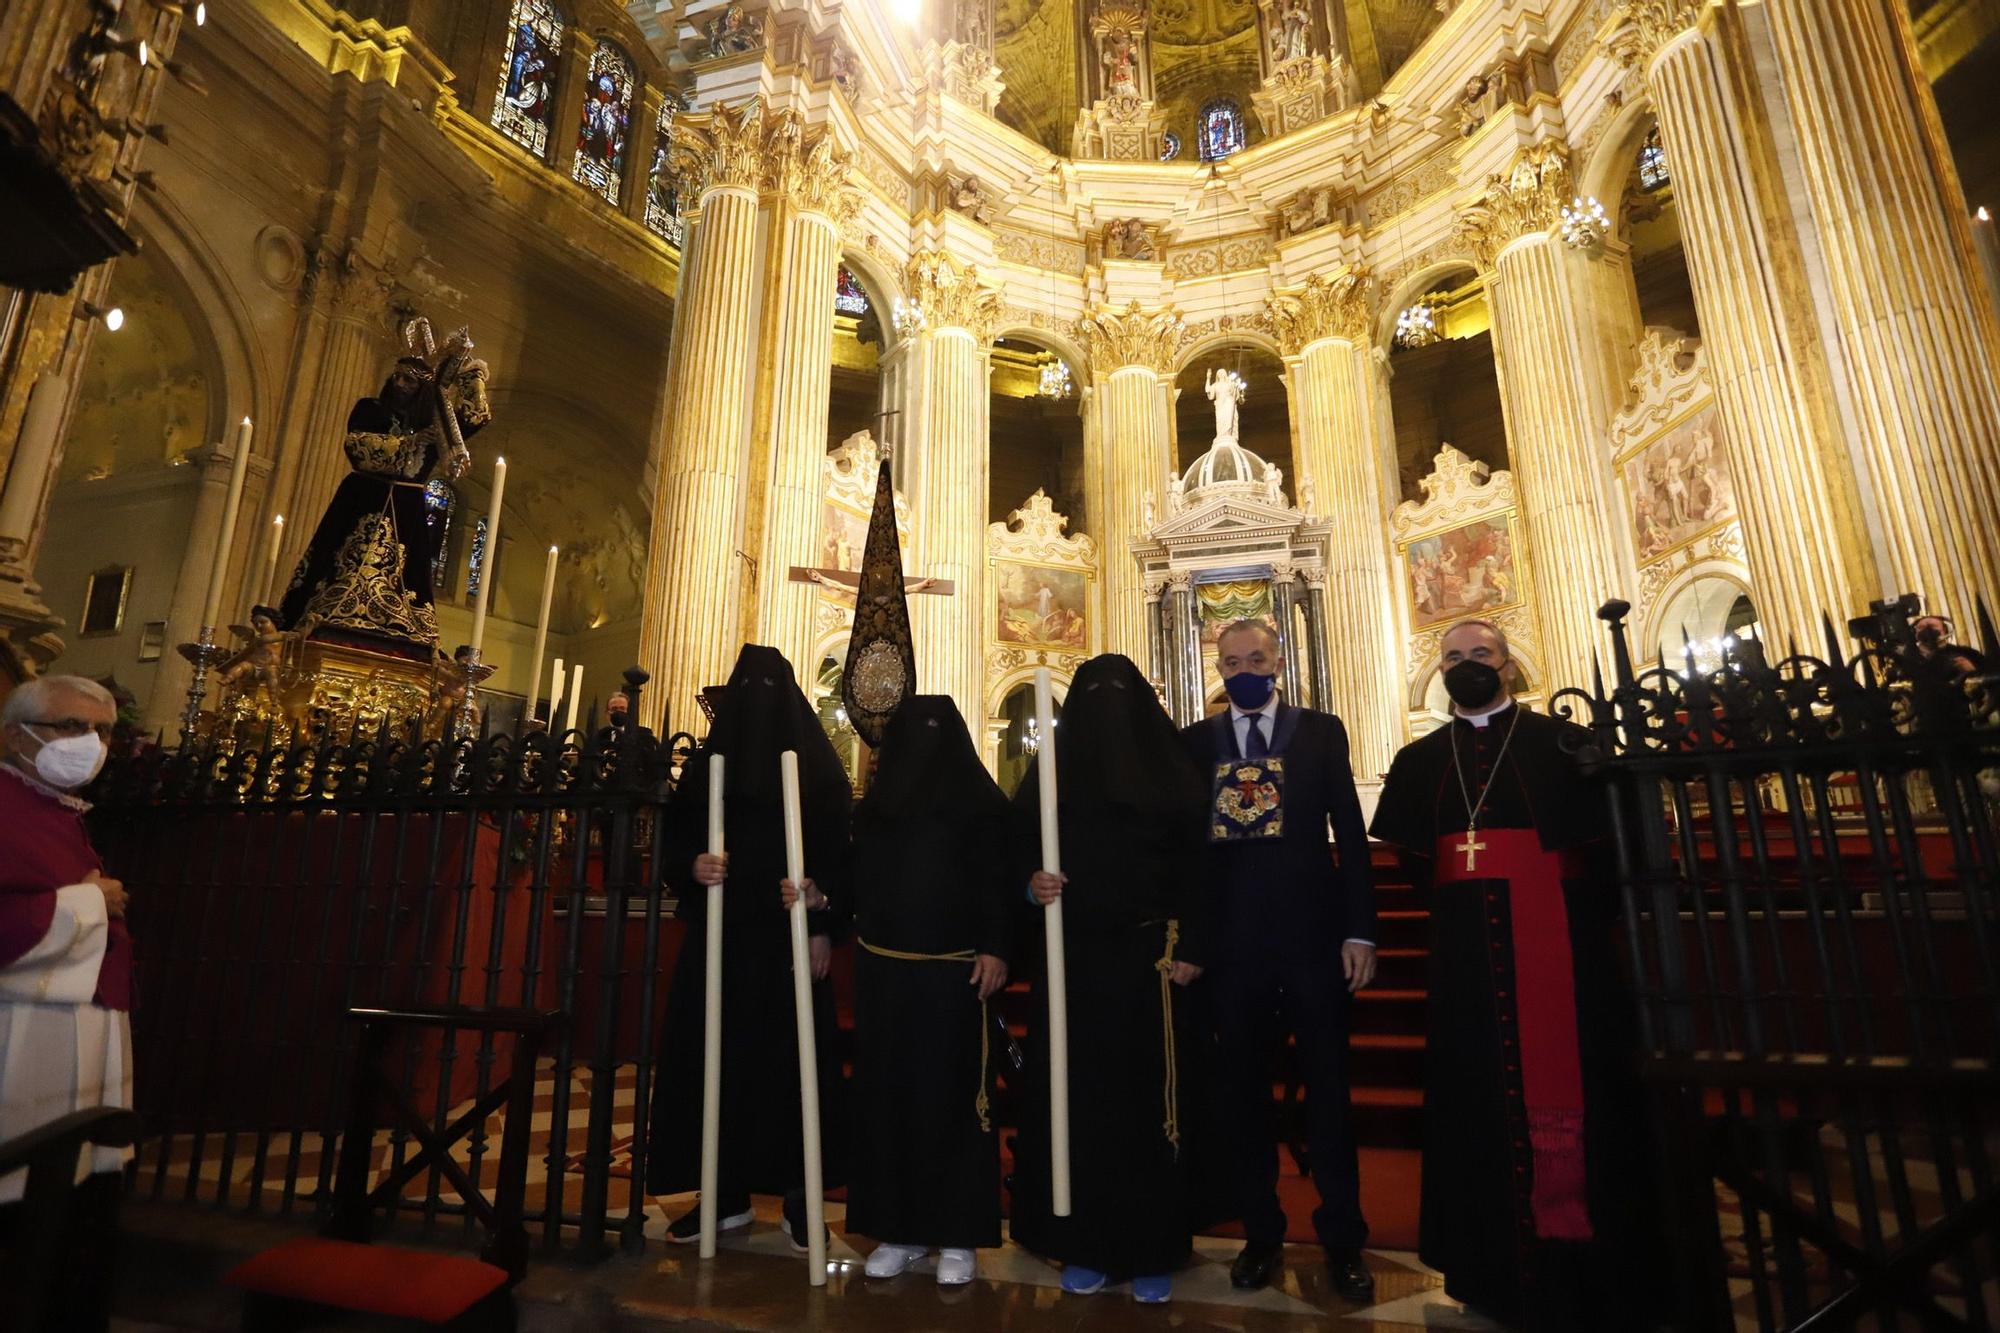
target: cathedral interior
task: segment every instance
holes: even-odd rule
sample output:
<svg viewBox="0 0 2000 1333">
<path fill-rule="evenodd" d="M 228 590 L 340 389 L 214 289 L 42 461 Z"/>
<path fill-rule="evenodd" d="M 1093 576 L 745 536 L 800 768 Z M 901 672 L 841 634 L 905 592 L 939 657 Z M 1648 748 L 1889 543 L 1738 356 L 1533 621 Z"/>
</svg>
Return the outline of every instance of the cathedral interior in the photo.
<svg viewBox="0 0 2000 1333">
<path fill-rule="evenodd" d="M 892 477 L 919 690 L 951 697 L 1009 790 L 1037 748 L 1033 680 L 1114 651 L 1138 663 L 1178 722 L 1220 706 L 1214 631 L 1246 615 L 1278 626 L 1288 696 L 1342 716 L 1365 802 L 1401 746 L 1449 719 L 1437 640 L 1458 619 L 1488 618 L 1513 644 L 1515 694 L 1541 709 L 1613 667 L 1602 606 L 1624 601 L 1635 654 L 1692 675 L 1749 651 L 1818 650 L 1873 602 L 1913 593 L 1967 636 L 2000 582 L 2000 128 L 2000 7 L 1987 0 L 624 0 L 8 0 L 0 9 L 0 165 L 20 187 L 0 217 L 0 691 L 52 671 L 106 682 L 140 735 L 309 735 L 473 708 L 493 732 L 595 718 L 635 664 L 649 675 L 639 713 L 661 735 L 702 732 L 702 699 L 748 642 L 779 648 L 862 781 L 840 687 L 878 468 Z M 458 377 L 439 375 L 438 459 L 462 430 L 470 463 L 403 473 L 414 519 L 399 549 L 322 551 L 315 535 L 357 469 L 353 423 L 405 357 L 430 376 L 456 348 Z M 351 561 L 359 600 L 313 613 L 375 646 L 300 647 L 314 559 Z M 457 645 L 477 644 L 478 675 L 452 675 Z"/>
</svg>

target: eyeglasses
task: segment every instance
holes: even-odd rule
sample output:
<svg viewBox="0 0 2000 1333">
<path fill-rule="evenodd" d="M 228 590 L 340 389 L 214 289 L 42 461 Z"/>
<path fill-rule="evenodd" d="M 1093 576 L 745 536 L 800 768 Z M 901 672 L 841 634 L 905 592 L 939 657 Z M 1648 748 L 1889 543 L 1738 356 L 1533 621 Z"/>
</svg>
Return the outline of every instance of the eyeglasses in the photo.
<svg viewBox="0 0 2000 1333">
<path fill-rule="evenodd" d="M 114 722 L 101 722 L 95 723 L 74 717 L 58 719 L 43 719 L 28 721 L 24 725 L 48 730 L 63 738 L 72 738 L 95 732 L 101 739 L 109 740 L 114 730 Z"/>
</svg>

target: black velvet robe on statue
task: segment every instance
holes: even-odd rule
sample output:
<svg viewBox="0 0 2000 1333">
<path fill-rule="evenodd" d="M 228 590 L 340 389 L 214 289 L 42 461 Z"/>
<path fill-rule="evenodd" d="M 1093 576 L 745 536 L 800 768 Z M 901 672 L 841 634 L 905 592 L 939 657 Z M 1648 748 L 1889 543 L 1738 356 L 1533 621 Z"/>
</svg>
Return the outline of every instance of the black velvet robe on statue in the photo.
<svg viewBox="0 0 2000 1333">
<path fill-rule="evenodd" d="M 788 922 L 778 886 L 786 875 L 779 756 L 785 748 L 799 751 L 805 872 L 830 899 L 827 909 L 808 914 L 812 934 L 838 934 L 849 910 L 849 788 L 845 772 L 782 656 L 773 648 L 750 645 L 742 650 L 705 746 L 689 760 L 667 810 L 661 861 L 688 928 L 672 979 L 660 1046 L 646 1179 L 649 1192 L 668 1195 L 700 1188 L 707 889 L 692 880 L 693 860 L 707 845 L 709 757 L 726 756 L 725 836 L 729 867 L 724 896 L 722 1068 L 719 1201 L 725 1214 L 740 1207 L 750 1193 L 779 1194 L 802 1185 L 804 1175 L 796 1028 Z M 830 1189 L 844 1181 L 845 1107 L 831 982 L 819 981 L 812 986 L 819 1070 L 824 1182 Z"/>
<path fill-rule="evenodd" d="M 1609 829 L 1606 790 L 1580 774 L 1572 753 L 1589 735 L 1572 724 L 1516 708 L 1498 713 L 1484 729 L 1460 719 L 1400 750 L 1387 778 L 1370 831 L 1396 847 L 1431 913 L 1419 1256 L 1444 1274 L 1447 1294 L 1501 1320 L 1546 1330 L 1646 1328 L 1657 1289 L 1659 1247 L 1649 1227 L 1656 1193 L 1637 1071 L 1638 1050 L 1632 1001 L 1623 979 L 1615 924 L 1622 900 L 1605 852 Z M 1473 800 L 1499 766 L 1477 824 L 1481 831 L 1533 830 L 1543 851 L 1568 853 L 1560 880 L 1561 908 L 1566 916 L 1575 1022 L 1572 1036 L 1581 1070 L 1583 1190 L 1590 1238 L 1545 1239 L 1533 1205 L 1536 1165 L 1517 1047 L 1533 1054 L 1537 1035 L 1523 1030 L 1517 996 L 1539 982 L 1516 971 L 1510 879 L 1471 878 L 1455 864 L 1446 883 L 1438 883 L 1438 840 L 1462 843 L 1468 805 L 1453 766 L 1454 745 Z M 1520 721 L 1510 743 L 1505 741 L 1517 710 Z"/>
<path fill-rule="evenodd" d="M 1077 670 L 1060 720 L 1057 751 L 1069 1029 L 1072 1214 L 1052 1216 L 1046 972 L 1034 979 L 1010 1232 L 1018 1243 L 1044 1257 L 1105 1272 L 1114 1280 L 1172 1272 L 1188 1258 L 1193 1230 L 1205 1218 L 1196 1177 L 1202 1127 L 1211 1103 L 1204 1083 L 1206 1027 L 1194 1013 L 1200 984 L 1163 993 L 1162 959 L 1204 964 L 1213 942 L 1205 869 L 1207 789 L 1145 678 L 1126 657 L 1105 654 Z M 1024 896 L 1027 877 L 1040 863 L 1038 769 L 1032 765 L 1014 799 L 1015 894 Z M 1027 939 L 1038 946 L 1044 935 L 1042 911 L 1030 907 Z"/>
<path fill-rule="evenodd" d="M 968 1249 L 1000 1244 L 999 1151 L 992 1110 L 987 1007 L 978 998 L 971 959 L 938 956 L 988 954 L 1008 959 L 1019 892 L 1005 854 L 1008 803 L 981 763 L 962 719 L 949 697 L 921 695 L 904 702 L 888 724 L 878 756 L 879 767 L 854 820 L 855 984 L 855 1116 L 847 1230 L 896 1244 Z"/>
</svg>

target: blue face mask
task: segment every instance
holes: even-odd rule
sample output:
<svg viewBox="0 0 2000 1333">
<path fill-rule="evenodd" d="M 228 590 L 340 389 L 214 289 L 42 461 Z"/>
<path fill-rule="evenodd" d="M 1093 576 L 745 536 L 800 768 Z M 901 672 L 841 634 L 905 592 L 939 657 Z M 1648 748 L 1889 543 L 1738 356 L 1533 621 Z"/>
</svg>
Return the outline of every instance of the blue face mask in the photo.
<svg viewBox="0 0 2000 1333">
<path fill-rule="evenodd" d="M 1230 699 L 1241 710 L 1252 711 L 1262 708 L 1270 698 L 1275 686 L 1275 675 L 1244 671 L 1223 679 L 1223 685 Z"/>
</svg>

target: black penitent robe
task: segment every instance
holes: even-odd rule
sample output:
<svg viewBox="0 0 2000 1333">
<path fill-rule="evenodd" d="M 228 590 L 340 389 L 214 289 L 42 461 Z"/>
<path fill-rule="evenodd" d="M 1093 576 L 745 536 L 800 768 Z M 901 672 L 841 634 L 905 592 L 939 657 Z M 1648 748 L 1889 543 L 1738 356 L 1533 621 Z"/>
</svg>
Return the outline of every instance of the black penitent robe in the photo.
<svg viewBox="0 0 2000 1333">
<path fill-rule="evenodd" d="M 836 755 L 778 650 L 751 644 L 740 655 L 705 747 L 688 761 L 666 815 L 660 863 L 677 893 L 687 931 L 672 979 L 661 1039 L 646 1179 L 649 1192 L 668 1195 L 700 1188 L 707 889 L 692 880 L 692 862 L 707 846 L 709 759 L 715 753 L 726 755 L 725 836 L 730 871 L 724 890 L 721 1131 L 718 1185 L 725 1214 L 753 1193 L 782 1193 L 803 1183 L 803 1158 L 796 1027 L 788 922 L 778 886 L 786 875 L 779 756 L 785 748 L 799 751 L 805 873 L 827 894 L 829 907 L 808 915 L 812 934 L 838 934 L 848 913 L 850 789 Z M 812 985 L 819 1072 L 824 1182 L 829 1189 L 844 1181 L 845 1107 L 831 982 Z"/>
<path fill-rule="evenodd" d="M 1064 706 L 1057 753 L 1069 1028 L 1072 1212 L 1066 1219 L 1052 1215 L 1046 971 L 1034 980 L 1010 1231 L 1015 1240 L 1036 1254 L 1108 1273 L 1113 1280 L 1171 1272 L 1186 1260 L 1202 1208 L 1194 1182 L 1205 1099 L 1203 1033 L 1190 1007 L 1199 997 L 1164 982 L 1163 960 L 1205 964 L 1213 936 L 1204 875 L 1207 789 L 1148 684 L 1129 659 L 1107 654 L 1079 668 Z M 1032 766 L 1014 799 L 1015 894 L 1040 862 L 1038 772 Z M 1031 907 L 1026 938 L 1038 944 L 1045 934 L 1041 909 Z"/>
<path fill-rule="evenodd" d="M 991 1107 L 988 1011 L 970 980 L 976 953 L 1008 958 L 1018 890 L 1005 857 L 1008 803 L 981 763 L 964 723 L 949 697 L 918 695 L 901 705 L 886 728 L 875 778 L 854 820 L 855 982 L 855 1119 L 847 1230 L 896 1244 L 965 1248 L 1000 1244 L 999 1151 Z"/>
<path fill-rule="evenodd" d="M 352 470 L 340 483 L 295 570 L 280 607 L 284 627 L 294 628 L 309 620 L 316 626 L 436 645 L 432 568 L 438 537 L 428 522 L 424 488 L 441 455 L 428 395 L 400 402 L 386 386 L 382 396 L 358 400 L 350 414 L 343 444 Z M 462 433 L 472 435 L 477 423 L 464 423 Z"/>
<path fill-rule="evenodd" d="M 1654 1190 L 1637 1070 L 1638 1044 L 1614 926 L 1622 900 L 1603 853 L 1609 830 L 1605 789 L 1581 776 L 1571 753 L 1588 735 L 1579 727 L 1515 707 L 1478 728 L 1461 719 L 1403 748 L 1392 765 L 1370 831 L 1398 848 L 1430 912 L 1420 1257 L 1444 1274 L 1447 1294 L 1496 1317 L 1548 1330 L 1641 1328 L 1658 1290 L 1654 1262 L 1660 1250 L 1649 1228 Z M 1471 858 L 1466 855 L 1467 802 L 1454 768 L 1454 746 L 1474 804 L 1491 776 Z"/>
</svg>

